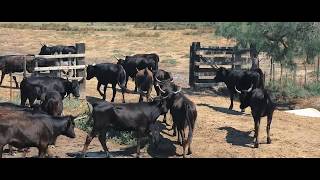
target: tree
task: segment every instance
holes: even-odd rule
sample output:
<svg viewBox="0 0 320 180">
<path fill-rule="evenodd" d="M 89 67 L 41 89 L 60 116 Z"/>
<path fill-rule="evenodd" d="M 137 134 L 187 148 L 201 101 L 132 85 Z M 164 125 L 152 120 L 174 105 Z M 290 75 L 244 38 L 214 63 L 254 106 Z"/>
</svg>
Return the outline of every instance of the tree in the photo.
<svg viewBox="0 0 320 180">
<path fill-rule="evenodd" d="M 280 63 L 281 67 L 281 72 L 280 77 L 282 77 L 282 70 L 284 66 L 292 68 L 296 68 L 294 60 L 295 57 L 306 57 L 304 64 L 310 63 L 320 51 L 320 44 L 319 40 L 320 30 L 320 23 L 304 22 L 232 22 L 228 23 L 216 23 L 216 34 L 230 39 L 231 38 L 236 40 L 238 46 L 244 48 L 249 48 L 251 58 L 257 57 L 260 52 L 266 52 L 272 61 Z"/>
</svg>

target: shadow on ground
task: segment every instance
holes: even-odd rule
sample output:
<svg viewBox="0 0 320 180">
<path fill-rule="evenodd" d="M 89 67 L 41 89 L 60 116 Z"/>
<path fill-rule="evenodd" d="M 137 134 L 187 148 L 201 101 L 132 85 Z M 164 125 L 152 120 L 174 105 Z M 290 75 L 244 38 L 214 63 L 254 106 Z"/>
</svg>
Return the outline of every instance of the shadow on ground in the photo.
<svg viewBox="0 0 320 180">
<path fill-rule="evenodd" d="M 151 140 L 151 138 L 144 138 L 141 143 L 141 150 L 140 157 L 145 158 L 143 157 L 162 158 L 166 158 L 174 156 L 181 156 L 176 154 L 176 151 L 175 142 L 173 142 L 169 139 L 160 134 L 160 141 L 158 145 L 159 146 L 154 145 Z M 136 145 L 132 146 L 130 146 L 116 150 L 109 149 L 111 157 L 118 158 L 125 158 L 136 157 Z M 105 158 L 107 157 L 105 153 L 101 150 L 102 151 L 88 151 L 86 154 L 86 158 Z M 67 153 L 67 156 L 77 158 L 81 158 L 82 154 L 79 152 L 73 152 L 71 153 Z M 159 128 L 160 132 L 166 129 L 167 129 L 165 125 L 157 121 L 156 124 Z M 146 152 L 145 154 L 143 148 L 146 147 Z"/>
<path fill-rule="evenodd" d="M 227 109 L 229 108 L 219 107 L 213 106 L 209 104 L 204 103 L 200 103 L 196 105 L 199 106 L 205 106 L 210 108 L 216 111 L 221 112 L 226 114 L 235 115 L 244 115 L 246 114 L 238 111 L 232 110 Z"/>
<path fill-rule="evenodd" d="M 218 128 L 218 130 L 226 130 L 227 132 L 226 138 L 226 142 L 236 146 L 248 147 L 252 147 L 252 146 L 248 144 L 252 144 L 254 139 L 250 134 L 252 133 L 252 131 L 248 131 L 246 132 L 238 130 L 232 127 L 226 126 Z"/>
</svg>

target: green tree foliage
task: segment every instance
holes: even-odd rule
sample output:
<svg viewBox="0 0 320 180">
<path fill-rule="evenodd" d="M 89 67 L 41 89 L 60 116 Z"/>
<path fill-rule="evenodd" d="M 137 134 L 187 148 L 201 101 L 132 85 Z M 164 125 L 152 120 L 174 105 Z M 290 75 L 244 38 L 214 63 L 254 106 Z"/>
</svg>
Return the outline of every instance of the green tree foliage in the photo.
<svg viewBox="0 0 320 180">
<path fill-rule="evenodd" d="M 227 38 L 231 38 L 236 40 L 239 47 L 246 48 L 250 48 L 252 53 L 266 52 L 272 59 L 287 66 L 294 66 L 294 57 L 307 57 L 308 61 L 307 63 L 312 63 L 315 56 L 319 55 L 320 49 L 320 37 L 319 39 L 320 31 L 320 27 L 319 23 L 307 22 L 222 22 L 216 24 L 216 34 L 221 35 Z"/>
</svg>

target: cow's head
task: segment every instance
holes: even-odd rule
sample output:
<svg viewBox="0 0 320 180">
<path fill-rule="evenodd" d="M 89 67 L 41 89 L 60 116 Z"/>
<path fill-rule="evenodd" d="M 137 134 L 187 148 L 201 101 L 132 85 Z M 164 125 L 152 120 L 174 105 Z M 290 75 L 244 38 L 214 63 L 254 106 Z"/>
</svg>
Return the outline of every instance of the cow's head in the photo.
<svg viewBox="0 0 320 180">
<path fill-rule="evenodd" d="M 43 44 L 41 44 L 42 46 L 40 50 L 39 56 L 40 55 L 50 55 L 50 51 L 47 45 Z"/>
<path fill-rule="evenodd" d="M 244 109 L 248 107 L 250 104 L 250 100 L 253 88 L 253 84 L 251 84 L 250 88 L 246 90 L 238 90 L 236 86 L 235 87 L 236 92 L 239 93 L 240 105 L 240 109 Z"/>
<path fill-rule="evenodd" d="M 71 83 L 71 92 L 73 95 L 74 96 L 77 98 L 80 97 L 80 85 L 78 80 L 72 80 Z"/>
<path fill-rule="evenodd" d="M 67 122 L 65 125 L 62 135 L 64 135 L 70 138 L 75 138 L 76 136 L 74 130 L 75 126 L 75 122 L 74 121 L 75 117 L 71 116 L 66 116 L 64 117 Z"/>
<path fill-rule="evenodd" d="M 174 98 L 175 100 L 176 95 L 178 95 L 181 91 L 182 90 L 181 87 L 172 82 L 167 82 L 169 83 L 159 84 L 158 83 L 157 87 L 160 91 L 161 96 L 166 97 L 167 97 L 167 107 L 170 108 L 173 104 Z"/>
<path fill-rule="evenodd" d="M 219 82 L 224 82 L 226 78 L 228 71 L 226 68 L 222 67 L 218 68 L 216 70 L 216 75 L 214 79 L 214 82 L 218 83 Z"/>
<path fill-rule="evenodd" d="M 86 79 L 89 80 L 96 76 L 95 69 L 96 64 L 91 64 L 93 65 L 88 65 L 86 69 L 87 74 Z"/>
<path fill-rule="evenodd" d="M 168 112 L 168 108 L 167 101 L 168 96 L 158 96 L 153 98 L 152 99 L 152 103 L 156 103 L 160 110 L 161 114 L 164 114 Z"/>
</svg>

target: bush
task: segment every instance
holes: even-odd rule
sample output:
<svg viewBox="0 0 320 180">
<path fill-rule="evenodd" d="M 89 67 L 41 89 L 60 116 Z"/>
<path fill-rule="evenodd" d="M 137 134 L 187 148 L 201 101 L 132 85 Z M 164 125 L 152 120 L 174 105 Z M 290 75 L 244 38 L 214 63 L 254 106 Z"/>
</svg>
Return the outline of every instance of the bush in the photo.
<svg viewBox="0 0 320 180">
<path fill-rule="evenodd" d="M 132 37 L 159 37 L 160 35 L 160 34 L 156 32 L 157 33 L 147 33 L 146 31 L 140 32 L 134 32 L 130 31 L 126 33 L 125 36 Z"/>
<path fill-rule="evenodd" d="M 280 82 L 276 81 L 275 82 L 274 84 L 270 83 L 265 87 L 270 90 L 272 94 L 278 101 L 282 100 L 286 102 L 290 101 L 296 98 L 304 98 L 312 96 L 318 91 L 320 95 L 320 86 L 318 85 L 312 85 L 303 87 L 303 86 L 296 85 L 293 81 L 289 80 L 285 80 L 281 86 Z"/>
</svg>

